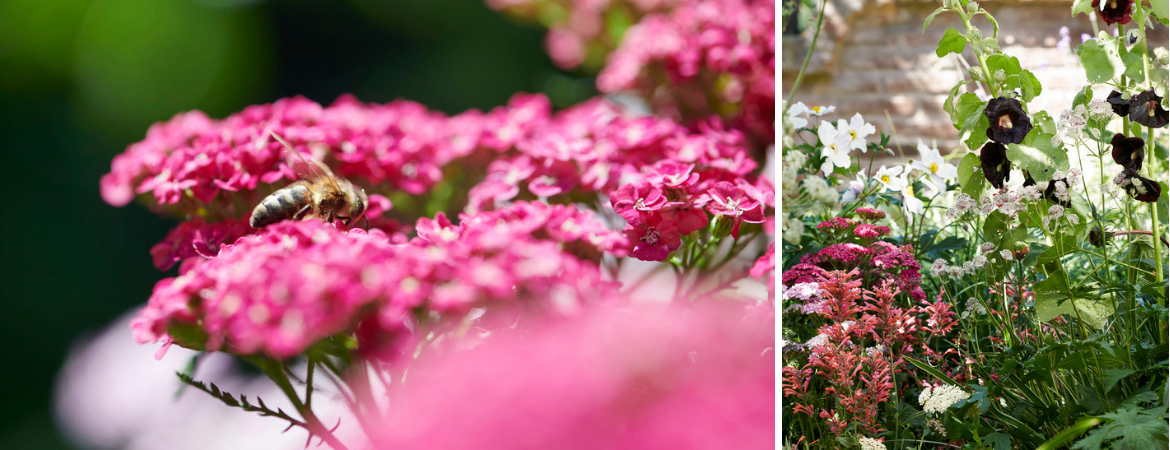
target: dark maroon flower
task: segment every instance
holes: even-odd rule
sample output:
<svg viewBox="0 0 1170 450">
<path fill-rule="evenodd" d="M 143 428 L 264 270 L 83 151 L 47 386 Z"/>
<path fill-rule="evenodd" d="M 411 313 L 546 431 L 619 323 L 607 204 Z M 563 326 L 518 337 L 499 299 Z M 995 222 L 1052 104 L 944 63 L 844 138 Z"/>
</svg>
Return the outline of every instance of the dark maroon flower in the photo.
<svg viewBox="0 0 1170 450">
<path fill-rule="evenodd" d="M 1161 106 L 1162 97 L 1156 95 L 1152 88 L 1133 96 L 1129 100 L 1129 119 L 1148 127 L 1157 128 L 1165 127 L 1170 121 L 1170 113 Z"/>
<path fill-rule="evenodd" d="M 1123 181 L 1122 186 L 1130 196 L 1139 201 L 1150 203 L 1157 201 L 1161 192 L 1161 185 L 1155 181 L 1139 176 L 1136 171 L 1131 168 L 1126 168 L 1123 172 Z"/>
<path fill-rule="evenodd" d="M 1128 138 L 1118 132 L 1113 138 L 1111 142 L 1113 146 L 1112 155 L 1116 163 L 1127 168 L 1131 168 L 1136 171 L 1141 170 L 1144 157 L 1144 149 L 1145 143 L 1143 139 L 1139 137 Z"/>
<path fill-rule="evenodd" d="M 1131 22 L 1131 16 L 1133 12 L 1134 0 L 1107 0 L 1106 4 L 1104 8 L 1100 7 L 1100 0 L 1093 0 L 1092 7 L 1104 21 L 1108 25 L 1119 23 L 1123 25 Z"/>
<path fill-rule="evenodd" d="M 1114 90 L 1108 95 L 1107 100 L 1115 114 L 1122 117 L 1126 117 L 1129 113 L 1129 99 L 1123 99 L 1122 94 L 1118 91 Z"/>
<path fill-rule="evenodd" d="M 980 160 L 984 177 L 997 189 L 1002 189 L 1005 182 L 1010 180 L 1011 163 L 1006 156 L 1006 147 L 1000 143 L 994 142 L 988 142 L 982 149 L 980 155 Z"/>
<path fill-rule="evenodd" d="M 1032 128 L 1031 121 L 1018 100 L 1010 98 L 1000 97 L 989 101 L 984 113 L 990 123 L 987 133 L 989 139 L 1002 144 L 1020 144 Z"/>
</svg>

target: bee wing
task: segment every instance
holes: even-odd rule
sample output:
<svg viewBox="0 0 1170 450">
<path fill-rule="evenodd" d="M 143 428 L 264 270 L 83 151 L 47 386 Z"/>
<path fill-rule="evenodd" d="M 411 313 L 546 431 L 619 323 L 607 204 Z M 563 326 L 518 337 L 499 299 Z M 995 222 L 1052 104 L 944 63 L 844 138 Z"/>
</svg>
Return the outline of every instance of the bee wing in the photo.
<svg viewBox="0 0 1170 450">
<path fill-rule="evenodd" d="M 338 188 L 335 177 L 329 167 L 318 161 L 305 159 L 303 155 L 282 138 L 273 131 L 269 130 L 269 134 L 284 146 L 288 152 L 296 155 L 301 164 L 291 164 L 290 166 L 299 178 L 306 180 L 311 180 L 326 179 L 334 188 Z"/>
</svg>

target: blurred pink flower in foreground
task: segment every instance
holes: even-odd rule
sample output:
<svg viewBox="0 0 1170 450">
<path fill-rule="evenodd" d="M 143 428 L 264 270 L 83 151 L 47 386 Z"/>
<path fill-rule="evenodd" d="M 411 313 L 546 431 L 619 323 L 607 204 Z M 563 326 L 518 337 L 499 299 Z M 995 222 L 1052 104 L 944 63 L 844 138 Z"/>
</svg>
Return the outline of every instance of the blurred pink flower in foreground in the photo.
<svg viewBox="0 0 1170 450">
<path fill-rule="evenodd" d="M 692 310 L 678 309 L 595 310 L 572 321 L 555 321 L 521 331 L 508 331 L 488 338 L 485 343 L 469 351 L 426 354 L 412 365 L 404 389 L 392 392 L 391 404 L 411 406 L 393 410 L 371 448 L 482 449 L 543 448 L 572 449 L 774 449 L 774 316 L 730 304 L 715 304 Z"/>
</svg>

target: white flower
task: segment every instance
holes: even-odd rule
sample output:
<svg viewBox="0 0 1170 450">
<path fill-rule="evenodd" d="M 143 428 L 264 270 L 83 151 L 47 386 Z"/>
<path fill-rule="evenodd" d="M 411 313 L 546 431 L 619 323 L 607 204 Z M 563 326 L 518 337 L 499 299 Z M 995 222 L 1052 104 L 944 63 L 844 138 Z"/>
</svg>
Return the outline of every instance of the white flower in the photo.
<svg viewBox="0 0 1170 450">
<path fill-rule="evenodd" d="M 787 121 L 795 129 L 806 127 L 808 122 L 806 118 L 799 116 L 807 115 L 810 111 L 806 105 L 802 102 L 797 102 L 789 108 L 787 112 L 788 116 Z"/>
<path fill-rule="evenodd" d="M 824 203 L 835 203 L 837 199 L 837 192 L 831 188 L 823 178 L 812 176 L 807 176 L 802 180 L 801 185 L 812 200 Z"/>
<path fill-rule="evenodd" d="M 1053 219 L 1061 217 L 1064 213 L 1064 208 L 1059 205 L 1054 205 L 1049 208 L 1048 213 Z"/>
<path fill-rule="evenodd" d="M 828 340 L 828 335 L 824 334 L 818 334 L 802 345 L 805 348 L 815 348 L 823 346 Z"/>
<path fill-rule="evenodd" d="M 929 178 L 937 188 L 938 193 L 944 191 L 946 186 L 946 181 L 957 178 L 957 167 L 945 161 L 938 150 L 928 148 L 925 144 L 919 143 L 918 148 L 922 160 L 913 162 L 913 168 L 920 170 L 928 174 Z"/>
<path fill-rule="evenodd" d="M 883 184 L 888 190 L 901 191 L 903 187 L 905 187 L 900 184 L 905 182 L 905 179 L 900 177 L 904 168 L 901 166 L 896 166 L 889 168 L 883 165 L 882 165 L 874 176 L 874 178 Z"/>
<path fill-rule="evenodd" d="M 1071 214 L 1067 216 L 1067 221 L 1068 219 L 1071 224 L 1075 225 L 1079 223 L 1079 216 L 1078 216 L 1074 214 Z"/>
<path fill-rule="evenodd" d="M 860 113 L 856 113 L 848 124 L 843 118 L 838 120 L 837 128 L 841 134 L 848 136 L 849 140 L 848 145 L 850 149 L 860 149 L 862 153 L 866 153 L 866 137 L 876 132 L 875 126 L 865 122 Z"/>
<path fill-rule="evenodd" d="M 1000 251 L 1000 255 L 1004 260 L 1009 261 L 1013 261 L 1014 259 L 1012 254 L 1011 251 L 1005 249 Z"/>
<path fill-rule="evenodd" d="M 787 290 L 787 295 L 806 301 L 820 296 L 820 289 L 818 283 L 809 282 L 805 283 L 798 283 Z"/>
<path fill-rule="evenodd" d="M 875 439 L 870 438 L 866 437 L 861 437 L 859 441 L 862 450 L 887 450 L 887 448 L 882 442 Z"/>
<path fill-rule="evenodd" d="M 818 137 L 822 146 L 821 156 L 827 158 L 821 167 L 821 171 L 826 175 L 830 175 L 835 167 L 849 168 L 851 164 L 848 143 L 849 136 L 841 133 L 836 129 L 827 121 L 821 123 L 818 132 Z"/>
<path fill-rule="evenodd" d="M 993 251 L 995 247 L 994 243 L 989 242 L 985 242 L 980 245 L 980 251 L 983 253 L 989 253 Z"/>
<path fill-rule="evenodd" d="M 1099 119 L 1105 119 L 1112 116 L 1113 112 L 1110 104 L 1103 100 L 1095 99 L 1089 102 L 1089 110 L 1091 115 Z"/>
<path fill-rule="evenodd" d="M 842 193 L 840 203 L 842 204 L 846 204 L 853 201 L 865 190 L 866 182 L 865 182 L 867 178 L 864 173 L 864 168 L 857 175 L 856 179 L 849 182 L 846 189 Z"/>
<path fill-rule="evenodd" d="M 974 257 L 973 261 L 975 269 L 981 269 L 987 262 L 986 256 L 979 254 Z"/>
<path fill-rule="evenodd" d="M 933 414 L 945 412 L 950 406 L 959 401 L 967 398 L 971 395 L 959 387 L 948 385 L 934 386 L 933 388 L 927 385 L 919 397 L 919 402 L 923 407 L 923 411 L 929 414 Z"/>
<path fill-rule="evenodd" d="M 916 197 L 914 192 L 913 185 L 905 181 L 903 176 L 903 186 L 901 190 L 903 197 L 903 204 L 906 208 L 908 210 L 913 213 L 921 213 L 925 206 L 924 202 Z"/>
<path fill-rule="evenodd" d="M 947 268 L 947 261 L 943 259 L 936 259 L 932 264 L 930 270 L 932 276 L 937 277 Z"/>
<path fill-rule="evenodd" d="M 793 245 L 799 245 L 804 229 L 804 223 L 798 218 L 793 217 L 786 220 L 784 224 L 783 240 Z"/>
<path fill-rule="evenodd" d="M 822 116 L 829 113 L 833 112 L 836 108 L 833 106 L 814 106 L 809 109 L 809 116 Z"/>
</svg>

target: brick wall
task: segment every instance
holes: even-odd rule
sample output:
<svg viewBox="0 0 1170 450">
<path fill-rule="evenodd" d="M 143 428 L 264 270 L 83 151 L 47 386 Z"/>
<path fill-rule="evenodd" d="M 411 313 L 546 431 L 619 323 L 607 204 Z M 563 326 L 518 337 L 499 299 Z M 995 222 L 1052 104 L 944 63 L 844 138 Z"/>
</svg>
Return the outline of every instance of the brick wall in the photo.
<svg viewBox="0 0 1170 450">
<path fill-rule="evenodd" d="M 947 27 L 964 30 L 961 22 L 954 13 L 941 13 L 923 33 L 922 22 L 942 1 L 829 0 L 825 28 L 795 99 L 810 105 L 835 105 L 838 109 L 834 118 L 847 117 L 858 111 L 880 130 L 892 134 L 885 113 L 889 113 L 904 151 L 916 155 L 914 149 L 920 138 L 929 145 L 933 140 L 945 152 L 961 146 L 942 104 L 949 90 L 966 71 L 955 54 L 940 59 L 933 52 Z M 1070 105 L 1073 97 L 1087 81 L 1074 50 L 1081 44 L 1081 33 L 1094 35 L 1093 24 L 1083 15 L 1072 18 L 1070 14 L 1071 1 L 992 1 L 979 2 L 1000 22 L 1000 45 L 1005 53 L 1019 58 L 1023 67 L 1033 72 L 1043 85 L 1043 92 L 1030 106 L 1031 111 L 1046 110 L 1054 117 Z M 805 56 L 811 33 L 804 36 L 783 36 L 782 89 L 785 100 Z M 1149 31 L 1151 47 L 1167 46 L 1167 28 L 1160 25 Z M 987 36 L 991 35 L 991 25 L 982 15 L 972 22 Z M 1068 27 L 1068 51 L 1060 47 L 1061 27 Z M 967 63 L 977 65 L 968 48 L 964 53 Z M 1096 90 L 1104 95 L 1109 89 L 1099 85 Z"/>
</svg>

